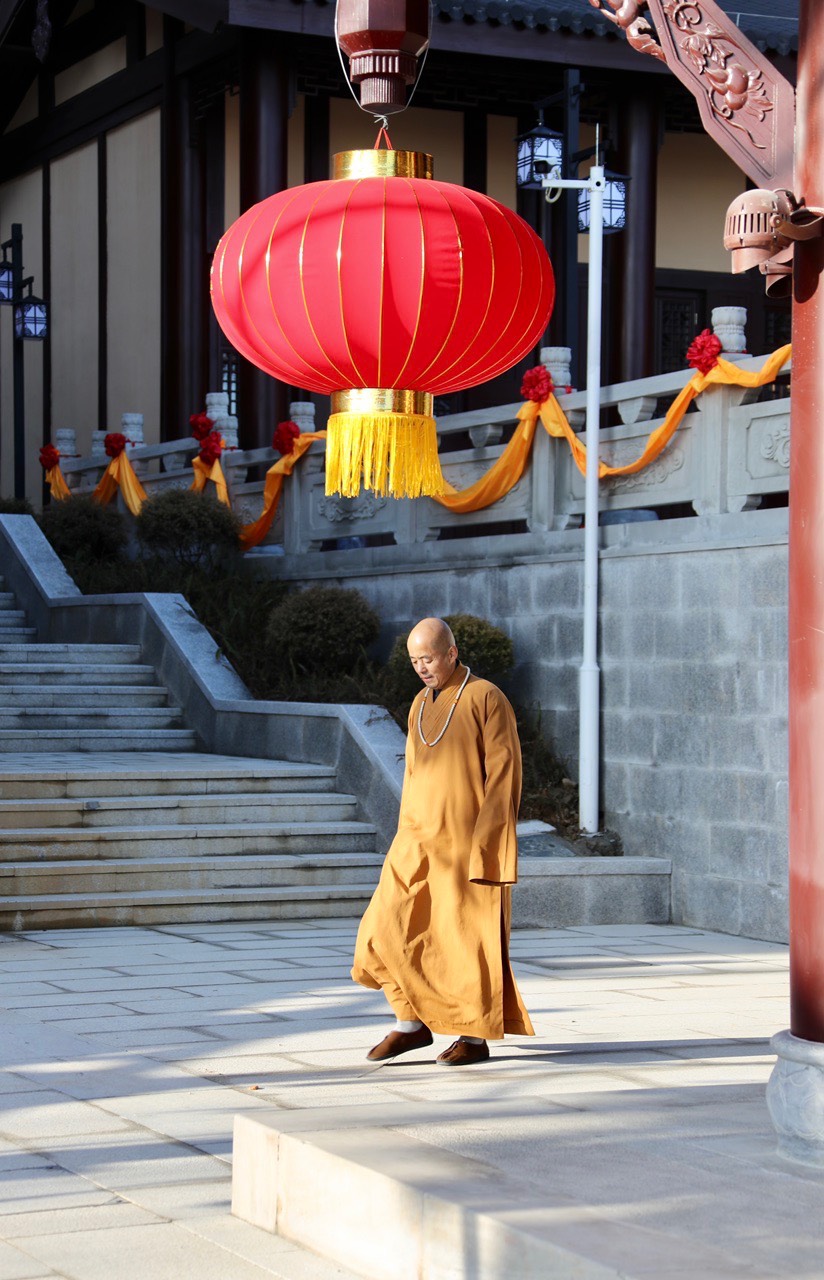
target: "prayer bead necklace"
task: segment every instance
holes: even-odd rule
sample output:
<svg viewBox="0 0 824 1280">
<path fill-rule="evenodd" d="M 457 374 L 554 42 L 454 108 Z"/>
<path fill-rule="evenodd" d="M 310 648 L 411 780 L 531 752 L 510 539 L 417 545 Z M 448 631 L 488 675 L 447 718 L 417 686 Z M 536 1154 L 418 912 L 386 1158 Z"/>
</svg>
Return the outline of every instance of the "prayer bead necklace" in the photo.
<svg viewBox="0 0 824 1280">
<path fill-rule="evenodd" d="M 459 688 L 442 729 L 435 739 L 431 742 L 427 741 L 424 735 L 422 725 L 422 717 L 429 690 L 428 688 L 420 705 L 417 722 L 419 735 L 423 744 L 430 748 L 435 746 L 443 737 L 449 725 L 462 693 L 471 673 L 467 666 L 466 674 Z"/>
</svg>

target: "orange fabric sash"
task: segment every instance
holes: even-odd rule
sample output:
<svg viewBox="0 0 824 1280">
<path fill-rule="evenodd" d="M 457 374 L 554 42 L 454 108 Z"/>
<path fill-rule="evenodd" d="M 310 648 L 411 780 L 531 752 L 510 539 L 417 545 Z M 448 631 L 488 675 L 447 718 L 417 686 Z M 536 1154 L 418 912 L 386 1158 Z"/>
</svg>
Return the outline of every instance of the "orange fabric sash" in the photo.
<svg viewBox="0 0 824 1280">
<path fill-rule="evenodd" d="M 71 493 L 67 483 L 58 463 L 55 467 L 48 469 L 45 473 L 45 481 L 49 487 L 50 493 L 52 498 L 59 501 L 64 500 L 70 497 Z"/>
<path fill-rule="evenodd" d="M 218 458 L 211 465 L 204 462 L 197 455 L 192 462 L 194 477 L 191 490 L 197 493 L 204 492 L 207 482 L 211 481 L 215 484 L 218 501 L 227 506 L 231 506 L 226 481 Z"/>
<path fill-rule="evenodd" d="M 566 438 L 576 464 L 582 473 L 586 472 L 586 447 L 573 430 L 554 395 L 550 395 L 541 405 L 531 401 L 524 403 L 518 413 L 519 425 L 503 452 L 485 475 L 461 492 L 448 485 L 448 493 L 430 499 L 455 513 L 466 513 L 480 510 L 503 498 L 522 477 L 530 456 L 538 419 L 552 438 Z M 691 402 L 710 385 L 734 385 L 751 388 L 763 386 L 773 381 L 792 354 L 789 343 L 770 355 L 759 370 L 744 371 L 722 358 L 707 375 L 696 371 L 674 400 L 663 421 L 650 435 L 642 454 L 631 463 L 614 468 L 599 461 L 599 478 L 633 474 L 642 470 L 660 456 L 682 421 Z"/>
<path fill-rule="evenodd" d="M 263 512 L 255 522 L 242 526 L 240 538 L 242 550 L 247 550 L 259 544 L 268 533 L 274 519 L 281 494 L 284 477 L 291 474 L 296 464 L 314 442 L 326 438 L 326 430 L 312 433 L 303 433 L 295 439 L 294 446 L 291 453 L 282 457 L 270 467 L 266 474 L 263 498 L 264 502 Z"/>
<path fill-rule="evenodd" d="M 138 515 L 147 495 L 141 484 L 125 451 L 111 460 L 102 477 L 92 494 L 93 499 L 103 505 L 108 504 L 119 490 L 129 511 L 134 515 Z"/>
</svg>

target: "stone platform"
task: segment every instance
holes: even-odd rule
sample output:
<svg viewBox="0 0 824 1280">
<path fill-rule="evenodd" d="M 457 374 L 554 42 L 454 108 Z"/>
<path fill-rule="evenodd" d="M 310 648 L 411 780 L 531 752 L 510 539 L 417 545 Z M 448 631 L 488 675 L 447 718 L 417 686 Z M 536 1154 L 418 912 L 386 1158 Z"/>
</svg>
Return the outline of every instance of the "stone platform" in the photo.
<svg viewBox="0 0 824 1280">
<path fill-rule="evenodd" d="M 330 1280 L 359 1275 L 401 1280 L 408 1250 L 423 1276 L 500 1280 L 534 1275 L 566 1277 L 640 1276 L 647 1280 L 819 1280 L 824 1255 L 823 1176 L 779 1160 L 763 1094 L 773 1062 L 768 1037 L 787 1024 L 786 950 L 782 946 L 669 926 L 596 926 L 516 931 L 513 962 L 538 1034 L 494 1046 L 489 1064 L 456 1070 L 433 1063 L 447 1042 L 379 1067 L 364 1056 L 388 1026 L 382 997 L 347 980 L 355 923 L 330 919 L 42 932 L 0 937 L 0 1275 L 9 1280 L 263 1280 Z M 273 1234 L 230 1214 L 234 1116 L 289 1151 L 290 1174 L 273 1202 L 270 1167 L 257 1204 L 292 1235 Z M 238 1151 L 236 1179 L 253 1195 L 246 1156 Z"/>
</svg>

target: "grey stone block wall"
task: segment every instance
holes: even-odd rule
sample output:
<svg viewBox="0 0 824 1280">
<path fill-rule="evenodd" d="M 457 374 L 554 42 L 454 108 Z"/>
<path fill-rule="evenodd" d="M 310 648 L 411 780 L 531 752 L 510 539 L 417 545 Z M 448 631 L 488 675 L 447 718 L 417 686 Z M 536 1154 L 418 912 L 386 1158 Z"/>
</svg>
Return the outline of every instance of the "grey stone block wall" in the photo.
<svg viewBox="0 0 824 1280">
<path fill-rule="evenodd" d="M 602 670 L 602 801 L 607 825 L 621 832 L 627 854 L 672 859 L 673 921 L 773 940 L 787 939 L 786 668 L 787 510 L 766 510 L 733 516 L 686 519 L 603 530 L 600 601 L 600 659 Z M 543 551 L 530 544 L 520 559 L 509 551 L 513 540 L 491 538 L 427 545 L 418 563 L 398 564 L 398 548 L 282 559 L 274 572 L 301 582 L 323 577 L 361 590 L 382 617 L 384 646 L 422 616 L 462 611 L 478 614 L 503 627 L 514 638 L 517 666 L 505 687 L 513 699 L 540 712 L 542 726 L 576 774 L 578 722 L 578 666 L 581 648 L 582 534 L 547 535 Z"/>
</svg>

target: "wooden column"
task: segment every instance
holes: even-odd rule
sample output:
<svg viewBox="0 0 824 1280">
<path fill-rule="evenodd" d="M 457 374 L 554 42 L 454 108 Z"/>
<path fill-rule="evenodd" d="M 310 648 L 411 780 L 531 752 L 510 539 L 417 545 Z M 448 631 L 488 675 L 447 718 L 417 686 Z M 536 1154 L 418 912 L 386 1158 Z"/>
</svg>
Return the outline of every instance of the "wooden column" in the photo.
<svg viewBox="0 0 824 1280">
<path fill-rule="evenodd" d="M 610 332 L 608 377 L 612 383 L 650 377 L 659 371 L 655 367 L 655 258 L 658 154 L 660 142 L 660 112 L 653 95 L 630 95 L 616 112 L 617 138 L 616 167 L 628 176 L 627 220 L 625 230 L 610 237 Z"/>
<path fill-rule="evenodd" d="M 312 95 L 307 94 L 304 99 L 305 112 L 304 127 L 304 182 L 310 182 L 327 180 L 330 176 L 330 109 L 328 96 L 319 93 Z"/>
<path fill-rule="evenodd" d="M 488 167 L 487 151 L 488 147 L 488 136 L 487 113 L 478 109 L 474 109 L 463 113 L 463 186 L 486 194 L 487 187 Z"/>
<path fill-rule="evenodd" d="M 240 144 L 240 202 L 242 210 L 287 187 L 287 128 L 289 112 L 288 67 L 283 50 L 283 37 L 259 31 L 244 32 L 241 63 Z M 242 359 L 239 382 L 239 422 L 242 444 L 247 448 L 262 447 L 271 443 L 273 429 L 287 414 L 288 388 Z"/>
<path fill-rule="evenodd" d="M 182 25 L 165 20 L 165 66 L 162 123 L 162 212 L 163 232 L 161 345 L 162 349 L 162 439 L 174 439 L 187 432 L 189 416 L 202 409 L 206 376 L 204 340 L 208 305 L 208 279 L 204 272 L 204 181 L 202 155 L 196 139 L 189 79 L 175 76 L 175 43 Z"/>
</svg>

